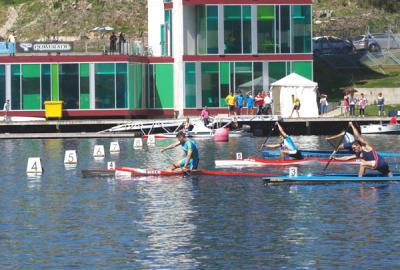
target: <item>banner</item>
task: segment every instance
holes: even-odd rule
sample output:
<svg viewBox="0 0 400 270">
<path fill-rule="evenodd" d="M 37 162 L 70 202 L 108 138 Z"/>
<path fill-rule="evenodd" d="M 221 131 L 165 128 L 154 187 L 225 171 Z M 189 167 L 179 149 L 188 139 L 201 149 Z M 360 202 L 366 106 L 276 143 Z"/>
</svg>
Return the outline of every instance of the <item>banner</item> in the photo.
<svg viewBox="0 0 400 270">
<path fill-rule="evenodd" d="M 16 52 L 21 53 L 49 53 L 54 52 L 58 53 L 65 52 L 72 52 L 73 50 L 73 43 L 71 42 L 57 42 L 53 43 L 49 42 L 17 42 L 16 51 Z"/>
</svg>

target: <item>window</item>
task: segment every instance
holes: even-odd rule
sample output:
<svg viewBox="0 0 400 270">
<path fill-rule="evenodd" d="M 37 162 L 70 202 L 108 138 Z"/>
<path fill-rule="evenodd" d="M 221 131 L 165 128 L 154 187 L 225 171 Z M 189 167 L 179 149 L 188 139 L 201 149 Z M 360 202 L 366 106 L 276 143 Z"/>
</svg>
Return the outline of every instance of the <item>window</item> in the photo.
<svg viewBox="0 0 400 270">
<path fill-rule="evenodd" d="M 79 109 L 79 64 L 59 64 L 59 94 L 60 100 L 64 101 L 63 107 L 66 109 Z"/>
<path fill-rule="evenodd" d="M 115 63 L 96 63 L 95 66 L 95 105 L 96 109 L 115 108 Z"/>
<path fill-rule="evenodd" d="M 196 72 L 195 63 L 190 62 L 186 63 L 185 64 L 185 103 L 186 101 L 185 107 L 188 108 L 195 108 L 196 106 Z"/>
<path fill-rule="evenodd" d="M 224 6 L 224 35 L 225 53 L 230 54 L 242 54 L 242 41 L 241 10 L 241 6 Z"/>
<path fill-rule="evenodd" d="M 219 63 L 201 63 L 202 75 L 202 106 L 215 107 L 219 106 L 219 69 Z"/>
<path fill-rule="evenodd" d="M 257 31 L 258 31 L 257 35 L 258 41 L 258 53 L 275 53 L 275 11 L 274 6 L 261 5 L 257 7 Z"/>
<path fill-rule="evenodd" d="M 42 109 L 44 109 L 44 102 L 46 101 L 50 101 L 51 99 L 51 71 L 50 64 L 42 64 L 41 66 L 42 72 L 41 70 L 42 89 Z"/>
<path fill-rule="evenodd" d="M 41 71 L 40 64 L 23 64 L 22 67 L 22 105 L 24 110 L 40 110 L 41 108 L 40 82 L 40 73 Z"/>
<path fill-rule="evenodd" d="M 306 5 L 294 5 L 290 8 L 292 8 L 292 53 L 311 53 L 311 7 Z"/>
</svg>

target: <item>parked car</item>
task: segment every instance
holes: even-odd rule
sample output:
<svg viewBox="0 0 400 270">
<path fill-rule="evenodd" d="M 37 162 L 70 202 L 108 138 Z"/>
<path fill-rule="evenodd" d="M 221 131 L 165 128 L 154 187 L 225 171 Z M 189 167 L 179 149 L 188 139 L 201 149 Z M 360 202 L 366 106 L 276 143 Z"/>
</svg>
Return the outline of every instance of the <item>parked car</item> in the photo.
<svg viewBox="0 0 400 270">
<path fill-rule="evenodd" d="M 361 35 L 355 36 L 352 40 L 352 42 L 356 50 L 367 50 L 370 52 L 376 52 L 381 50 L 379 43 L 373 38 L 375 37 L 370 34 L 365 34 L 367 35 Z"/>
<path fill-rule="evenodd" d="M 372 35 L 374 39 L 379 45 L 380 48 L 385 49 L 393 49 L 400 48 L 400 39 L 395 35 L 391 33 L 387 32 L 388 33 L 376 33 L 372 34 Z"/>
<path fill-rule="evenodd" d="M 313 40 L 313 50 L 314 54 L 318 55 L 325 54 L 347 54 L 351 53 L 355 51 L 355 49 L 353 45 L 350 41 L 341 39 L 333 36 L 323 36 L 321 37 L 314 37 Z"/>
</svg>

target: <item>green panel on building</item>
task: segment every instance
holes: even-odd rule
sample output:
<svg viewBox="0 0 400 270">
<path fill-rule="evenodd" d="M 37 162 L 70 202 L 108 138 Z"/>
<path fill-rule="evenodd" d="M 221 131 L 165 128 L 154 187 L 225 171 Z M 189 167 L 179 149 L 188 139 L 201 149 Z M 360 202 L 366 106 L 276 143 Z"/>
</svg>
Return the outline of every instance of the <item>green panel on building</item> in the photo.
<svg viewBox="0 0 400 270">
<path fill-rule="evenodd" d="M 196 70 L 195 63 L 191 62 L 187 62 L 186 64 L 185 62 L 185 107 L 188 108 L 195 108 L 196 106 Z"/>
<path fill-rule="evenodd" d="M 270 62 L 269 65 L 269 84 L 271 84 L 285 77 L 287 73 L 286 72 L 286 62 Z"/>
<path fill-rule="evenodd" d="M 80 65 L 80 109 L 90 109 L 90 100 L 89 87 L 90 89 L 89 82 L 90 78 L 89 77 L 89 64 L 85 63 L 81 64 Z"/>
<path fill-rule="evenodd" d="M 52 64 L 52 89 L 51 87 L 52 99 L 54 101 L 58 101 L 59 99 L 59 86 L 58 69 L 58 64 Z"/>
<path fill-rule="evenodd" d="M 134 70 L 135 72 L 134 66 L 133 64 L 129 64 L 128 67 L 128 91 L 129 109 L 135 108 L 133 107 L 135 106 L 134 99 Z"/>
<path fill-rule="evenodd" d="M 225 97 L 229 94 L 230 86 L 230 66 L 229 62 L 221 62 L 220 65 L 220 92 L 221 90 L 220 97 L 219 106 L 222 107 L 228 106 L 226 104 Z"/>
<path fill-rule="evenodd" d="M 136 106 L 134 106 L 138 109 L 141 109 L 142 107 L 142 80 L 142 71 L 143 69 L 142 64 L 136 64 L 136 82 L 135 80 L 136 86 L 136 99 L 135 97 Z"/>
<path fill-rule="evenodd" d="M 41 108 L 40 80 L 41 66 L 40 64 L 22 64 L 22 103 L 24 110 L 40 110 Z"/>
<path fill-rule="evenodd" d="M 300 61 L 296 62 L 293 62 L 293 72 L 298 74 L 304 77 L 310 79 L 308 80 L 313 80 L 313 66 L 311 61 Z"/>
<path fill-rule="evenodd" d="M 155 67 L 156 82 L 155 105 L 156 108 L 174 108 L 174 95 L 173 72 L 173 64 L 156 64 Z"/>
</svg>

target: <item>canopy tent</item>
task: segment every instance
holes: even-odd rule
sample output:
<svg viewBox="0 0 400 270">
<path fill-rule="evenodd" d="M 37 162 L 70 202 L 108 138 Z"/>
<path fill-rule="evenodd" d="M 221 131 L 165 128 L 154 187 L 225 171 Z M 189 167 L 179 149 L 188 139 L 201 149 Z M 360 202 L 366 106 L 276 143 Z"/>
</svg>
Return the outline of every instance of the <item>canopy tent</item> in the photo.
<svg viewBox="0 0 400 270">
<path fill-rule="evenodd" d="M 317 90 L 318 84 L 295 73 L 293 73 L 271 84 L 271 90 L 274 101 L 274 114 L 278 114 L 284 117 L 290 117 L 293 107 L 292 99 L 292 95 L 294 95 L 300 99 L 301 106 L 299 111 L 300 117 L 318 117 Z M 296 117 L 297 116 L 294 112 L 293 116 Z"/>
</svg>

